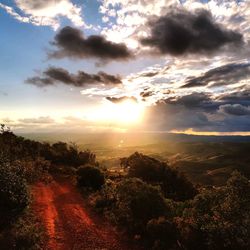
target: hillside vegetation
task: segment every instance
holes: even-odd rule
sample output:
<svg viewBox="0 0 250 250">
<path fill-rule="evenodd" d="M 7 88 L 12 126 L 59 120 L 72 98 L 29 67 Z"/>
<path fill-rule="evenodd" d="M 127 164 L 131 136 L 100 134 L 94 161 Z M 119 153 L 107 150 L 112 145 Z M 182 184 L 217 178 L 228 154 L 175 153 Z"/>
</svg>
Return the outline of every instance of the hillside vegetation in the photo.
<svg viewBox="0 0 250 250">
<path fill-rule="evenodd" d="M 204 144 L 184 144 L 181 149 L 178 144 L 179 152 L 173 152 L 166 157 L 158 155 L 155 157 L 137 152 L 120 159 L 120 164 L 114 168 L 109 168 L 102 163 L 98 163 L 95 154 L 88 150 L 80 151 L 75 144 L 67 144 L 63 142 L 57 142 L 52 144 L 34 141 L 17 136 L 2 125 L 0 136 L 0 216 L 1 220 L 0 237 L 0 244 L 8 249 L 43 249 L 46 239 L 43 227 L 37 218 L 37 214 L 33 214 L 30 205 L 34 198 L 30 194 L 31 187 L 36 183 L 50 183 L 52 176 L 64 176 L 65 181 L 73 182 L 94 211 L 124 232 L 134 241 L 139 243 L 142 249 L 164 250 L 169 249 L 211 250 L 228 249 L 250 249 L 250 185 L 247 165 L 249 163 L 247 154 L 248 144 L 243 144 L 239 146 L 235 144 L 222 144 L 214 151 L 214 144 Z M 215 187 L 202 173 L 209 170 L 207 176 L 219 176 L 223 172 L 223 177 Z"/>
</svg>

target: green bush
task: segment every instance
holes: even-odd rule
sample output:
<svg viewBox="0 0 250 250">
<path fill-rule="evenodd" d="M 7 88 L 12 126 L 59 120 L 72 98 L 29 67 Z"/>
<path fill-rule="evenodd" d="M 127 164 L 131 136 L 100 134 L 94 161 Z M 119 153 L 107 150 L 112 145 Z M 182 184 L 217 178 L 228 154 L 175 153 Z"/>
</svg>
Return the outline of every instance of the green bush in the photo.
<svg viewBox="0 0 250 250">
<path fill-rule="evenodd" d="M 43 249 L 43 242 L 46 236 L 45 228 L 43 226 L 32 213 L 28 212 L 19 218 L 11 230 L 10 235 L 11 233 L 14 249 L 23 250 L 39 250 Z"/>
<path fill-rule="evenodd" d="M 167 213 L 167 207 L 164 199 L 158 189 L 150 185 L 145 183 L 139 179 L 133 178 L 124 180 L 117 186 L 117 205 L 116 214 L 118 219 L 120 223 L 127 227 L 131 232 L 138 232 L 143 233 L 145 230 L 145 226 L 150 219 L 157 218 Z"/>
<path fill-rule="evenodd" d="M 148 239 L 152 248 L 153 249 L 162 250 L 169 249 L 175 245 L 178 238 L 177 239 L 178 234 L 177 230 L 173 222 L 163 217 L 159 217 L 161 218 L 150 220 L 147 224 L 147 231 Z"/>
<path fill-rule="evenodd" d="M 93 205 L 96 211 L 99 212 L 106 214 L 109 218 L 112 217 L 113 213 L 113 209 L 115 208 L 117 198 L 116 189 L 116 183 L 108 179 L 107 179 L 105 183 L 100 191 L 95 193 L 91 195 L 91 202 Z"/>
<path fill-rule="evenodd" d="M 77 182 L 80 187 L 84 187 L 93 189 L 94 190 L 98 190 L 104 185 L 105 181 L 104 175 L 99 168 L 90 165 L 86 165 L 81 167 L 77 170 Z"/>
<path fill-rule="evenodd" d="M 51 161 L 52 164 L 77 167 L 87 164 L 95 165 L 96 163 L 96 158 L 95 154 L 94 154 L 88 150 L 84 151 L 79 151 L 79 150 L 75 144 L 69 144 L 62 142 L 58 142 L 51 145 L 47 143 L 44 143 L 40 145 L 41 149 L 40 154 L 43 157 L 47 160 Z"/>
<path fill-rule="evenodd" d="M 68 144 L 63 142 L 58 142 L 53 144 L 37 142 L 32 140 L 26 139 L 20 136 L 17 136 L 12 132 L 5 126 L 0 124 L 0 157 L 7 157 L 10 161 L 21 160 L 25 160 L 30 159 L 35 160 L 39 157 L 49 161 L 53 164 L 60 165 L 78 167 L 87 164 L 97 165 L 96 158 L 95 154 L 94 154 L 88 150 L 84 151 L 80 151 L 77 146 L 73 143 Z"/>
<path fill-rule="evenodd" d="M 136 152 L 127 158 L 125 158 L 121 159 L 121 165 L 125 167 L 128 167 L 128 173 L 129 177 L 134 177 L 139 178 L 148 183 L 158 183 L 162 181 L 162 178 L 164 173 L 165 167 L 165 163 L 159 161 L 151 157 L 142 154 L 137 152 Z"/>
<path fill-rule="evenodd" d="M 168 166 L 167 163 L 159 161 L 153 158 L 142 154 L 137 152 L 136 152 L 127 158 L 121 158 L 121 166 L 127 168 L 128 168 L 128 177 L 134 177 L 139 178 L 148 183 L 154 185 L 160 185 L 162 192 L 166 198 L 173 199 L 177 201 L 182 201 L 186 200 L 191 199 L 197 194 L 197 190 L 189 180 L 183 175 L 176 170 Z"/>
<path fill-rule="evenodd" d="M 234 172 L 228 181 L 226 186 L 220 188 L 207 190 L 196 196 L 194 200 L 191 203 L 191 207 L 186 209 L 183 217 L 178 226 L 182 232 L 183 244 L 190 246 L 194 249 L 192 238 L 200 239 L 196 241 L 196 247 L 200 249 L 202 248 L 209 249 L 249 249 L 250 245 L 250 183 L 248 179 L 244 177 L 238 172 Z"/>
<path fill-rule="evenodd" d="M 47 240 L 47 236 L 44 225 L 42 223 L 28 208 L 16 221 L 9 226 L 4 228 L 0 233 L 0 245 L 1 250 L 40 250 L 44 249 L 45 241 Z"/>
<path fill-rule="evenodd" d="M 6 162 L 0 162 L 0 218 L 0 222 L 5 223 L 14 218 L 19 214 L 25 209 L 29 202 L 29 195 L 27 186 L 26 181 L 24 177 L 22 168 L 18 165 L 12 165 Z"/>
<path fill-rule="evenodd" d="M 34 160 L 30 158 L 31 159 L 29 159 L 18 161 L 18 163 L 23 170 L 23 175 L 28 183 L 30 184 L 34 183 L 38 181 L 45 181 L 49 178 L 48 173 L 48 172 L 50 168 L 50 162 L 41 158 L 38 157 Z"/>
</svg>

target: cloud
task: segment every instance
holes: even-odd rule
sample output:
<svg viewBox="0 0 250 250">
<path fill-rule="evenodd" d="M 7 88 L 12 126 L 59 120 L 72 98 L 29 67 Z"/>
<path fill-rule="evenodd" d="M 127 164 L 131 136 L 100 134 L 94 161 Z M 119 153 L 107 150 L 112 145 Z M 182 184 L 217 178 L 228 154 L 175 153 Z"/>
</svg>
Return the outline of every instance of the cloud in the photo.
<svg viewBox="0 0 250 250">
<path fill-rule="evenodd" d="M 208 114 L 214 114 L 218 112 L 226 114 L 234 114 L 234 110 L 236 115 L 237 110 L 239 115 L 249 109 L 245 106 L 250 106 L 250 102 L 249 95 L 249 91 L 245 90 L 245 91 L 234 92 L 229 94 L 223 94 L 216 97 L 213 93 L 201 93 L 195 92 L 181 96 L 176 96 L 170 97 L 164 100 L 159 101 L 166 104 L 178 106 L 182 106 L 190 110 L 199 110 Z"/>
<path fill-rule="evenodd" d="M 34 118 L 29 118 L 19 119 L 18 121 L 22 123 L 29 124 L 50 124 L 56 122 L 53 119 L 48 116 L 40 116 L 42 117 Z"/>
<path fill-rule="evenodd" d="M 54 42 L 51 43 L 59 49 L 53 52 L 49 53 L 49 57 L 58 58 L 68 57 L 76 59 L 93 58 L 97 58 L 103 61 L 112 60 L 126 60 L 133 56 L 124 43 L 116 43 L 106 40 L 103 36 L 99 35 L 92 35 L 86 38 L 84 36 L 81 30 L 67 26 L 62 29 L 59 32 L 55 37 Z"/>
<path fill-rule="evenodd" d="M 75 74 L 72 74 L 62 68 L 50 67 L 42 73 L 42 77 L 38 76 L 32 77 L 27 79 L 26 82 L 27 83 L 35 85 L 41 87 L 47 86 L 54 85 L 58 83 L 63 83 L 67 85 L 71 85 L 77 87 L 83 87 L 90 84 L 95 84 L 114 85 L 121 84 L 122 82 L 120 76 L 116 75 L 111 75 L 101 71 L 96 74 L 89 74 L 83 71 L 79 71 Z"/>
<path fill-rule="evenodd" d="M 228 93 L 224 93 L 218 97 L 218 100 L 221 101 L 228 102 L 233 103 L 231 102 L 238 103 L 249 103 L 250 106 L 250 90 L 248 89 L 244 89 L 242 90 L 238 90 Z"/>
<path fill-rule="evenodd" d="M 159 75 L 159 72 L 153 71 L 149 72 L 146 72 L 141 74 L 140 77 L 152 77 L 157 75 L 158 73 Z"/>
<path fill-rule="evenodd" d="M 219 107 L 224 104 L 228 104 L 226 103 L 228 102 L 220 101 L 214 97 L 212 93 L 206 92 L 202 93 L 196 92 L 192 92 L 194 93 L 187 94 L 181 95 L 183 96 L 173 95 L 166 99 L 159 100 L 158 102 L 164 103 L 170 106 L 170 107 L 173 106 L 177 109 L 174 111 L 178 112 L 179 110 L 186 109 L 190 111 L 191 112 L 200 112 L 204 113 L 208 115 L 216 114 L 218 110 Z"/>
<path fill-rule="evenodd" d="M 228 85 L 237 83 L 242 80 L 247 78 L 250 77 L 250 63 L 234 63 L 232 64 L 227 64 L 223 66 L 212 69 L 206 72 L 201 76 L 197 77 L 192 77 L 187 79 L 185 85 L 181 86 L 184 88 L 194 87 L 205 86 L 210 84 L 212 86 L 217 86 Z"/>
<path fill-rule="evenodd" d="M 150 90 L 145 90 L 141 92 L 140 91 L 140 96 L 144 98 L 150 97 L 150 96 L 154 95 L 155 92 Z"/>
<path fill-rule="evenodd" d="M 123 96 L 121 97 L 106 97 L 107 100 L 111 102 L 116 104 L 121 103 L 125 101 L 129 101 L 128 100 L 133 102 L 137 102 L 137 99 L 134 97 Z"/>
<path fill-rule="evenodd" d="M 142 33 L 145 29 L 145 24 L 150 16 L 155 15 L 159 15 L 167 8 L 175 2 L 181 4 L 176 0 L 145 0 L 141 1 L 135 0 L 102 0 L 100 5 L 99 12 L 104 16 L 104 20 L 109 20 L 108 25 L 102 30 L 102 34 L 104 34 L 111 40 L 117 42 L 124 42 L 131 48 L 135 49 L 139 47 L 139 43 L 138 38 Z"/>
<path fill-rule="evenodd" d="M 209 94 L 195 92 L 190 94 L 178 97 L 172 97 L 165 100 L 166 103 L 173 104 L 183 105 L 183 106 L 191 108 L 196 107 L 200 107 L 204 105 L 204 104 L 208 104 L 211 103 L 211 99 Z"/>
<path fill-rule="evenodd" d="M 189 128 L 202 129 L 209 127 L 211 123 L 208 118 L 207 114 L 200 110 L 194 110 L 181 105 L 174 105 L 167 103 L 163 101 L 160 101 L 153 105 L 147 108 L 145 112 L 145 120 L 143 125 L 145 130 L 152 131 L 170 131 L 174 129 L 179 130 L 185 129 Z"/>
<path fill-rule="evenodd" d="M 219 109 L 221 113 L 222 112 L 230 115 L 238 116 L 241 116 L 250 115 L 250 106 L 246 107 L 240 104 L 236 104 L 230 105 L 232 104 L 227 104 L 225 105 L 221 105 Z"/>
<path fill-rule="evenodd" d="M 180 10 L 170 12 L 164 16 L 158 17 L 149 22 L 150 32 L 150 36 L 141 39 L 142 45 L 151 47 L 157 49 L 159 53 L 177 56 L 188 54 L 207 54 L 216 51 L 225 45 L 231 44 L 236 45 L 242 44 L 243 39 L 241 34 L 232 30 L 224 28 L 215 22 L 212 17 L 211 13 L 205 10 L 199 10 L 194 13 L 178 9 Z"/>
<path fill-rule="evenodd" d="M 153 105 L 147 107 L 146 111 L 145 120 L 143 125 L 145 130 L 152 131 L 172 131 L 170 130 L 185 131 L 190 130 L 194 131 L 241 132 L 249 131 L 250 127 L 250 91 L 247 89 L 225 93 L 226 94 L 215 95 L 213 92 L 203 93 L 194 92 L 190 94 L 185 94 L 182 96 L 174 96 L 160 100 Z"/>
<path fill-rule="evenodd" d="M 14 8 L 0 3 L 0 7 L 4 9 L 12 16 L 19 21 L 22 22 L 30 23 L 34 25 L 41 26 L 50 26 L 54 29 L 57 29 L 60 25 L 60 17 L 65 17 L 71 21 L 74 25 L 79 26 L 83 26 L 86 28 L 90 28 L 84 22 L 81 13 L 82 9 L 76 5 L 70 0 L 15 0 L 16 7 L 21 11 L 17 12 Z"/>
<path fill-rule="evenodd" d="M 29 78 L 24 82 L 31 84 L 41 87 L 52 85 L 54 84 L 54 83 L 53 79 L 45 77 L 42 77 L 36 76 L 34 77 Z"/>
</svg>

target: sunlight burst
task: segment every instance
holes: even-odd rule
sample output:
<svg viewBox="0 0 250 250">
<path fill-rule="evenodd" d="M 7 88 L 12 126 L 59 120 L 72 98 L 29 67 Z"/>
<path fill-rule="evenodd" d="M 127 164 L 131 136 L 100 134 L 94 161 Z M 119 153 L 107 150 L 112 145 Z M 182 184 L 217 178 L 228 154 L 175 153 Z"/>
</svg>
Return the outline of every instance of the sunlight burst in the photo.
<svg viewBox="0 0 250 250">
<path fill-rule="evenodd" d="M 132 125 L 138 123 L 142 120 L 143 116 L 144 106 L 141 104 L 134 101 L 129 100 L 125 100 L 124 102 L 118 103 L 106 102 L 100 107 L 99 107 L 93 111 L 87 117 L 91 120 L 102 122 L 106 122 L 115 123 L 123 125 Z"/>
</svg>

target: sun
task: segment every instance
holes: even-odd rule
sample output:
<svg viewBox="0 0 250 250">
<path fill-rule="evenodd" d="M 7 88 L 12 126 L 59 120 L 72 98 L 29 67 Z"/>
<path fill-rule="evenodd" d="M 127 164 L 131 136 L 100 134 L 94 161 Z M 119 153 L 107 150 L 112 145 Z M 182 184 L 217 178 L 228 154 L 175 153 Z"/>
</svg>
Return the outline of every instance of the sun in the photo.
<svg viewBox="0 0 250 250">
<path fill-rule="evenodd" d="M 114 123 L 124 125 L 131 125 L 139 123 L 142 120 L 144 111 L 144 106 L 141 104 L 131 100 L 126 100 L 119 103 L 106 102 L 104 103 L 99 107 L 94 110 L 93 109 L 91 113 L 88 117 L 92 120 L 94 121 L 105 122 Z"/>
</svg>

